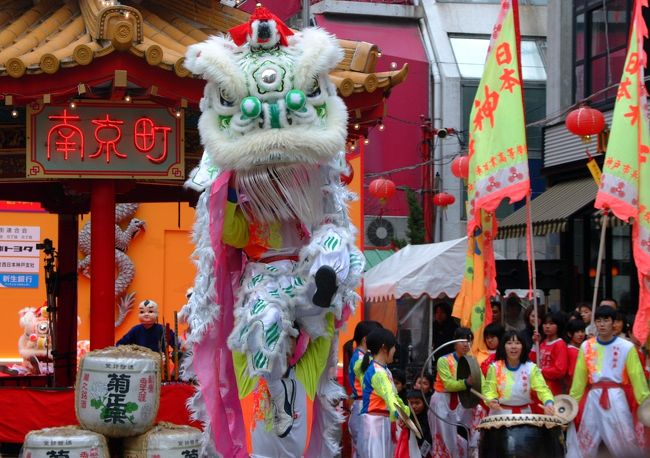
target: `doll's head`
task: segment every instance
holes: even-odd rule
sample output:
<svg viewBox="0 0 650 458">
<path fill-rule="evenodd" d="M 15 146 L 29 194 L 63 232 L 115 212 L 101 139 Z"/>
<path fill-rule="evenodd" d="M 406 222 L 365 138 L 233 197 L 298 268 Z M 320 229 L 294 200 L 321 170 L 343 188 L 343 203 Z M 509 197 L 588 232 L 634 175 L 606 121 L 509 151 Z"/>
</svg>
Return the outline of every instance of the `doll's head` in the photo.
<svg viewBox="0 0 650 458">
<path fill-rule="evenodd" d="M 149 328 L 155 324 L 158 320 L 158 305 L 154 300 L 146 299 L 139 304 L 138 309 L 139 314 L 138 317 L 140 322 L 145 328 Z"/>
</svg>

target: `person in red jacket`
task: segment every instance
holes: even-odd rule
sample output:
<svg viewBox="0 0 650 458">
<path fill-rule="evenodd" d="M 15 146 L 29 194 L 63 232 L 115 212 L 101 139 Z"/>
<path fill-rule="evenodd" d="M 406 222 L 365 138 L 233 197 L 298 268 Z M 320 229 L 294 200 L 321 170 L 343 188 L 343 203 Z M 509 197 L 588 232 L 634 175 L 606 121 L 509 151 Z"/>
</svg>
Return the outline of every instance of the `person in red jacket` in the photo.
<svg viewBox="0 0 650 458">
<path fill-rule="evenodd" d="M 566 329 L 566 333 L 569 341 L 567 347 L 568 356 L 567 375 L 567 387 L 570 387 L 572 382 L 575 367 L 581 344 L 584 342 L 586 335 L 586 326 L 582 319 L 576 319 L 568 321 Z"/>
<path fill-rule="evenodd" d="M 539 366 L 548 385 L 555 396 L 564 392 L 564 387 L 568 366 L 568 352 L 566 342 L 560 337 L 564 335 L 564 330 L 566 323 L 565 315 L 561 312 L 551 312 L 545 316 L 543 323 L 543 330 L 545 338 L 540 345 L 540 353 Z M 530 360 L 535 360 L 535 353 L 531 352 Z"/>
</svg>

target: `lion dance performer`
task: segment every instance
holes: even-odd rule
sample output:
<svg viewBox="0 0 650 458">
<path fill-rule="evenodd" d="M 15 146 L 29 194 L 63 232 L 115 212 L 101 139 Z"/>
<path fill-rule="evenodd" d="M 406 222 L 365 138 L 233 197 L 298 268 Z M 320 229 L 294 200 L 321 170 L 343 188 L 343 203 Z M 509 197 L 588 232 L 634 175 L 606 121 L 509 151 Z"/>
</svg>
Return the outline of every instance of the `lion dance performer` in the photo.
<svg viewBox="0 0 650 458">
<path fill-rule="evenodd" d="M 200 387 L 190 407 L 205 426 L 205 452 L 210 455 L 246 456 L 244 429 L 234 373 L 256 379 L 268 388 L 269 408 L 254 415 L 267 415 L 272 422 L 271 432 L 280 440 L 291 434 L 295 417 L 295 386 L 288 373 L 288 354 L 299 329 L 312 340 L 327 337 L 330 358 L 309 377 L 318 381 L 311 438 L 318 438 L 319 447 L 310 442 L 308 456 L 331 456 L 339 450 L 335 436 L 341 419 L 332 404 L 345 393 L 330 377 L 335 367 L 336 335 L 328 335 L 327 314 L 332 313 L 340 326 L 351 312 L 358 297 L 355 292 L 363 269 L 363 257 L 354 244 L 356 232 L 347 215 L 347 202 L 354 197 L 340 182 L 340 175 L 347 170 L 343 151 L 347 135 L 347 110 L 327 75 L 343 56 L 335 38 L 318 28 L 307 28 L 296 34 L 259 3 L 249 22 L 230 30 L 230 37 L 215 37 L 189 48 L 184 66 L 207 79 L 198 126 L 206 154 L 188 182 L 191 187 L 206 187 L 197 206 L 195 233 L 198 272 L 193 294 L 182 315 L 191 329 L 188 339 L 193 351 L 184 364 L 185 376 L 197 378 Z"/>
</svg>

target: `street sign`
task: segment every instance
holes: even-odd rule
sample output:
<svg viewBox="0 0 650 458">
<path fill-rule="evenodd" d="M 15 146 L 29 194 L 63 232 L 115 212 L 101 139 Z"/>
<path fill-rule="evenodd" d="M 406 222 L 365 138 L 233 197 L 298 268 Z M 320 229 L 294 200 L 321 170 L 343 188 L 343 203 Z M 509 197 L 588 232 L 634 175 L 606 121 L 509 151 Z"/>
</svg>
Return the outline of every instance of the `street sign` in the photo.
<svg viewBox="0 0 650 458">
<path fill-rule="evenodd" d="M 38 288 L 39 278 L 39 274 L 0 274 L 0 288 Z"/>
<path fill-rule="evenodd" d="M 40 251 L 36 246 L 40 239 L 40 226 L 25 226 L 3 225 L 0 229 L 0 288 L 39 288 Z"/>
<path fill-rule="evenodd" d="M 0 241 L 31 241 L 40 242 L 40 226 L 8 226 L 4 225 L 0 227 Z"/>
</svg>

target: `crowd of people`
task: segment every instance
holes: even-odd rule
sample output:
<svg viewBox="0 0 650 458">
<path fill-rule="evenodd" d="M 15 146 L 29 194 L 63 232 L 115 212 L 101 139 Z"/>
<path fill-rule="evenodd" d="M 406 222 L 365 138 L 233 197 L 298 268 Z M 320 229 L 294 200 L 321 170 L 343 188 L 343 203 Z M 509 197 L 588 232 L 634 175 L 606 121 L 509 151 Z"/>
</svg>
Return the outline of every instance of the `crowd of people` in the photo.
<svg viewBox="0 0 650 458">
<path fill-rule="evenodd" d="M 555 397 L 567 393 L 579 403 L 578 416 L 569 425 L 566 434 L 567 457 L 593 457 L 606 447 L 612 456 L 641 456 L 648 451 L 648 430 L 638 420 L 635 409 L 650 398 L 649 375 L 643 348 L 631 335 L 628 322 L 613 300 L 605 300 L 597 307 L 592 321 L 592 306 L 580 303 L 572 313 L 522 307 L 519 297 L 506 299 L 503 314 L 500 301 L 492 301 L 493 322 L 484 328 L 483 339 L 490 355 L 480 362 L 480 380 L 456 377 L 460 359 L 471 354 L 472 330 L 458 326 L 452 319 L 449 306 L 436 306 L 433 333 L 434 349 L 439 348 L 432 374 L 424 372 L 413 380 L 408 380 L 403 369 L 391 367 L 397 343 L 394 335 L 375 321 L 361 321 L 354 333 L 354 352 L 348 367 L 348 380 L 352 388 L 349 427 L 354 457 L 392 457 L 399 432 L 406 427 L 402 417 L 412 414 L 423 434 L 416 442 L 422 457 L 467 457 L 477 450 L 479 435 L 477 425 L 486 416 L 502 414 L 534 414 L 555 415 Z M 459 394 L 475 387 L 480 389 L 484 400 L 474 408 L 466 408 L 459 401 Z"/>
</svg>

